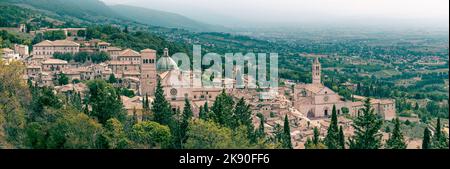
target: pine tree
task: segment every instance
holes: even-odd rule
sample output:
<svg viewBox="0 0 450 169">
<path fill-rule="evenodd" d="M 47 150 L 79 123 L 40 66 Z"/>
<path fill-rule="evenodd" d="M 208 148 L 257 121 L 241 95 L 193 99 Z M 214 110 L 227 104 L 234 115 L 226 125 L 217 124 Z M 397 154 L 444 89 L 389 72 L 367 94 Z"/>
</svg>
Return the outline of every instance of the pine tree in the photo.
<svg viewBox="0 0 450 169">
<path fill-rule="evenodd" d="M 239 125 L 243 125 L 249 128 L 253 128 L 252 120 L 251 117 L 252 113 L 250 109 L 250 106 L 246 104 L 243 98 L 241 98 L 236 105 L 234 109 L 234 114 L 236 122 L 235 123 Z"/>
<path fill-rule="evenodd" d="M 247 134 L 248 138 L 252 141 L 256 141 L 254 135 L 254 127 L 252 121 L 252 112 L 249 105 L 247 105 L 243 98 L 241 98 L 236 105 L 234 109 L 234 114 L 233 114 L 236 126 L 237 127 L 241 126 L 241 125 L 245 126 L 247 130 Z"/>
<path fill-rule="evenodd" d="M 433 148 L 431 146 L 431 134 L 429 129 L 428 128 L 427 126 L 424 130 L 424 133 L 422 145 L 422 149 L 429 149 Z"/>
<path fill-rule="evenodd" d="M 400 121 L 397 117 L 395 120 L 394 118 L 394 128 L 392 133 L 387 141 L 387 143 L 386 148 L 391 149 L 406 149 L 407 146 L 404 140 L 404 139 L 403 135 L 401 131 Z"/>
<path fill-rule="evenodd" d="M 290 127 L 288 117 L 286 114 L 284 122 L 283 138 L 282 141 L 283 139 L 282 145 L 283 143 L 283 148 L 289 149 L 293 149 L 293 148 L 292 144 L 291 139 Z"/>
<path fill-rule="evenodd" d="M 237 128 L 236 122 L 233 118 L 233 114 L 234 102 L 233 98 L 227 94 L 226 94 L 224 90 L 216 99 L 211 109 L 211 111 L 210 115 L 212 115 L 211 119 L 215 122 L 226 127 L 233 129 Z"/>
<path fill-rule="evenodd" d="M 324 141 L 325 141 L 325 145 L 330 149 L 338 149 L 340 148 L 339 137 L 339 130 L 337 116 L 336 110 L 336 106 L 334 104 L 332 111 L 332 113 L 330 125 L 328 129 L 327 135 Z"/>
<path fill-rule="evenodd" d="M 343 131 L 343 127 L 341 126 L 340 125 L 339 132 L 339 145 L 341 149 L 345 149 L 345 136 Z"/>
<path fill-rule="evenodd" d="M 155 98 L 154 102 L 152 106 L 152 111 L 154 114 L 154 120 L 162 125 L 170 125 L 173 120 L 172 117 L 174 113 L 173 112 L 171 109 L 171 105 L 169 103 L 166 99 L 164 93 L 164 91 L 162 87 L 160 79 L 158 79 L 157 85 L 155 93 Z"/>
<path fill-rule="evenodd" d="M 114 74 L 115 73 L 112 74 L 109 76 L 108 83 L 114 84 L 117 83 L 117 80 Z"/>
<path fill-rule="evenodd" d="M 364 108 L 360 109 L 359 115 L 354 121 L 353 128 L 355 129 L 355 133 L 353 137 L 349 141 L 349 145 L 350 149 L 379 149 L 381 146 L 381 139 L 382 135 L 379 131 L 382 125 L 382 120 L 375 114 L 370 102 L 370 99 L 366 99 L 364 104 Z"/>
</svg>

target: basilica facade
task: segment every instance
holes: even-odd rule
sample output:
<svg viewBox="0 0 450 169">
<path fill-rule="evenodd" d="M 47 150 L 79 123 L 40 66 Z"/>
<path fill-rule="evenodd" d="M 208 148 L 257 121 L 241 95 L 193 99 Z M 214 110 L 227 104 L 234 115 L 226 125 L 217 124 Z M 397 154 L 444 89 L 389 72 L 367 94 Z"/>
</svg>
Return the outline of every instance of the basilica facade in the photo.
<svg viewBox="0 0 450 169">
<path fill-rule="evenodd" d="M 319 61 L 318 57 L 316 57 L 313 62 L 312 67 L 312 84 L 296 84 L 294 87 L 293 106 L 303 114 L 310 118 L 322 118 L 331 116 L 333 107 L 336 106 L 336 112 L 338 115 L 342 114 L 344 109 L 347 109 L 349 114 L 353 116 L 357 116 L 360 109 L 363 108 L 363 99 L 354 102 L 346 100 L 335 92 L 329 88 L 323 85 L 321 81 L 321 65 Z M 372 107 L 377 114 L 386 120 L 390 120 L 395 118 L 395 101 L 390 99 L 371 99 Z"/>
</svg>

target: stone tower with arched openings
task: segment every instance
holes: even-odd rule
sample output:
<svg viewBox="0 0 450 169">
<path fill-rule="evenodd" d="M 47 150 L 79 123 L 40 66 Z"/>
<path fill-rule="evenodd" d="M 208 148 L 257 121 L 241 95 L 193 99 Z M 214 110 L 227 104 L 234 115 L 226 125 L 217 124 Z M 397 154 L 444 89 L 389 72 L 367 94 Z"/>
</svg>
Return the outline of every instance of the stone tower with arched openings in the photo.
<svg viewBox="0 0 450 169">
<path fill-rule="evenodd" d="M 157 79 L 156 62 L 156 51 L 151 49 L 146 49 L 141 51 L 141 68 L 140 87 L 141 91 L 140 91 L 142 96 L 148 95 L 149 96 L 153 96 L 156 86 Z"/>
<path fill-rule="evenodd" d="M 315 58 L 312 65 L 312 83 L 315 84 L 321 84 L 321 65 L 319 61 L 319 59 L 320 58 L 316 57 Z"/>
</svg>

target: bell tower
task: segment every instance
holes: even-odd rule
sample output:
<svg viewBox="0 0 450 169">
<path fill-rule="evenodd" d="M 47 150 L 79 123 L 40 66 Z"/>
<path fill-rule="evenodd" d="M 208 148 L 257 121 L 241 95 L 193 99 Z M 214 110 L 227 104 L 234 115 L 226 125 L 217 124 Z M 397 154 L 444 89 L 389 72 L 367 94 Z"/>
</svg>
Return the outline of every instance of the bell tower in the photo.
<svg viewBox="0 0 450 169">
<path fill-rule="evenodd" d="M 153 96 L 155 91 L 157 81 L 156 64 L 156 51 L 154 50 L 149 49 L 145 49 L 141 51 L 141 67 L 140 72 L 141 70 L 140 83 L 140 94 L 143 96 L 147 94 L 149 96 Z"/>
<path fill-rule="evenodd" d="M 320 58 L 316 57 L 315 58 L 312 65 L 312 83 L 315 84 L 321 84 L 321 65 L 319 61 L 319 59 Z"/>
</svg>

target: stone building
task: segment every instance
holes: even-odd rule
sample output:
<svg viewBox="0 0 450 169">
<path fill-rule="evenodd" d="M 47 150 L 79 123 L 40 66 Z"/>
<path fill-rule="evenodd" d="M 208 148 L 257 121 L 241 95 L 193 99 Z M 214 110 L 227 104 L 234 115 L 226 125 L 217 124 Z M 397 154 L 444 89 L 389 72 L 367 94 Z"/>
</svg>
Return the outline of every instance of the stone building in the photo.
<svg viewBox="0 0 450 169">
<path fill-rule="evenodd" d="M 208 102 L 210 107 L 216 98 L 223 90 L 223 88 L 213 87 L 193 87 L 193 75 L 192 71 L 184 71 L 178 68 L 176 63 L 169 55 L 168 49 L 164 49 L 164 55 L 157 61 L 157 68 L 158 76 L 161 80 L 161 84 L 163 88 L 166 98 L 172 106 L 173 110 L 179 109 L 182 111 L 185 103 L 185 99 L 190 100 L 194 112 L 198 113 L 198 108 Z"/>
<path fill-rule="evenodd" d="M 141 95 L 146 95 L 153 96 L 156 86 L 157 81 L 156 58 L 156 50 L 146 49 L 141 51 L 141 57 L 140 61 L 141 61 L 140 75 L 140 79 L 141 91 L 140 90 Z"/>
<path fill-rule="evenodd" d="M 71 41 L 64 40 L 60 40 L 52 41 L 46 40 L 34 45 L 33 46 L 33 52 L 32 54 L 34 59 L 43 60 L 53 57 L 53 54 L 58 53 L 69 53 L 74 54 L 79 52 L 80 46 L 79 44 Z"/>
<path fill-rule="evenodd" d="M 68 68 L 68 62 L 63 60 L 57 59 L 48 59 L 43 62 L 42 63 L 42 70 L 45 71 L 55 73 L 59 73 L 65 69 Z"/>
<path fill-rule="evenodd" d="M 80 32 L 88 30 L 85 28 L 41 28 L 41 29 L 34 31 L 30 31 L 30 33 L 33 37 L 34 36 L 38 34 L 44 34 L 45 32 L 58 31 L 63 31 L 65 35 L 66 36 L 70 36 L 74 37 L 79 36 L 85 36 L 83 35 L 79 35 Z"/>
<path fill-rule="evenodd" d="M 343 113 L 343 109 L 348 109 L 352 115 L 356 116 L 359 113 L 357 113 L 363 105 L 363 101 L 355 102 L 346 100 L 335 92 L 321 83 L 321 65 L 318 58 L 316 57 L 313 62 L 312 67 L 312 84 L 296 84 L 294 87 L 293 99 L 293 103 L 294 107 L 309 118 L 320 118 L 327 117 L 331 116 L 333 106 L 336 106 L 336 111 L 338 115 Z M 372 106 L 377 114 L 378 114 L 386 120 L 389 120 L 395 117 L 395 101 L 388 99 L 372 99 Z"/>
<path fill-rule="evenodd" d="M 16 53 L 23 59 L 29 57 L 29 47 L 26 45 L 22 45 L 16 44 L 15 43 L 14 48 L 15 53 Z"/>
</svg>

